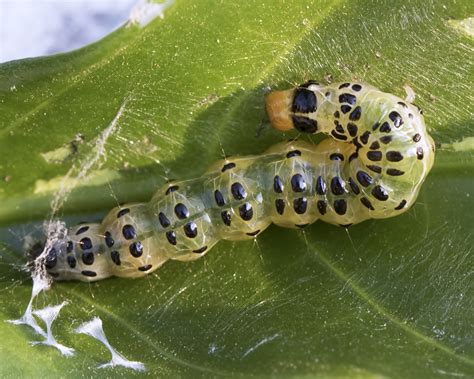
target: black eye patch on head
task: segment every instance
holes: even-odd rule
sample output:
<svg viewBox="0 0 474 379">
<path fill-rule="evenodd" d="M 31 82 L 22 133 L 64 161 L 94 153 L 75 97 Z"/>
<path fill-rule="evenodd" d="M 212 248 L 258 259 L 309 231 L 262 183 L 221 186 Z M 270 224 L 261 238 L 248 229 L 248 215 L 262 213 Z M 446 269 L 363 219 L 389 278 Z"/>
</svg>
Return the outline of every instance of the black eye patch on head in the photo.
<svg viewBox="0 0 474 379">
<path fill-rule="evenodd" d="M 295 88 L 293 103 L 292 108 L 292 112 L 305 113 L 315 112 L 317 105 L 317 100 L 314 92 L 305 88 Z"/>
<path fill-rule="evenodd" d="M 316 120 L 313 120 L 307 117 L 302 116 L 292 115 L 292 119 L 295 130 L 296 129 L 301 132 L 306 133 L 315 133 L 317 130 L 317 124 Z"/>
</svg>

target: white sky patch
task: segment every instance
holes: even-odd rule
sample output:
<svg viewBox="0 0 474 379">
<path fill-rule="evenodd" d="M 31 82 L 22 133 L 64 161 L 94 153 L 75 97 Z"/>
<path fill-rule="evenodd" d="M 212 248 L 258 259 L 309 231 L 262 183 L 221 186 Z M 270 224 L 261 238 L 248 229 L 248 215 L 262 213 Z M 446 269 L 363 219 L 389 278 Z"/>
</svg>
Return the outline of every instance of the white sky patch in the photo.
<svg viewBox="0 0 474 379">
<path fill-rule="evenodd" d="M 126 22 L 131 10 L 137 1 L 133 0 L 0 0 L 0 62 L 29 57 L 48 55 L 72 50 L 81 47 L 98 40 L 111 32 Z"/>
<path fill-rule="evenodd" d="M 90 336 L 98 340 L 104 344 L 106 348 L 111 352 L 112 358 L 109 362 L 98 366 L 100 368 L 105 368 L 110 367 L 121 366 L 132 369 L 138 371 L 145 371 L 145 367 L 143 363 L 135 361 L 131 361 L 125 358 L 112 347 L 108 341 L 103 330 L 102 322 L 99 317 L 95 317 L 90 321 L 84 323 L 78 327 L 75 331 L 76 333 L 85 334 Z"/>
<path fill-rule="evenodd" d="M 51 346 L 59 350 L 62 354 L 66 356 L 70 356 L 74 355 L 75 350 L 58 343 L 52 333 L 52 324 L 59 314 L 61 310 L 68 302 L 64 302 L 55 306 L 49 306 L 40 310 L 33 311 L 33 314 L 37 316 L 43 320 L 45 324 L 47 329 L 47 333 L 43 341 L 36 341 L 32 342 L 32 345 L 46 345 Z"/>
<path fill-rule="evenodd" d="M 149 0 L 139 0 L 135 7 L 131 11 L 129 19 L 129 24 L 139 24 L 142 28 L 159 16 L 162 19 L 164 19 L 164 12 L 173 2 L 173 0 L 166 0 L 161 3 L 156 3 Z"/>
</svg>

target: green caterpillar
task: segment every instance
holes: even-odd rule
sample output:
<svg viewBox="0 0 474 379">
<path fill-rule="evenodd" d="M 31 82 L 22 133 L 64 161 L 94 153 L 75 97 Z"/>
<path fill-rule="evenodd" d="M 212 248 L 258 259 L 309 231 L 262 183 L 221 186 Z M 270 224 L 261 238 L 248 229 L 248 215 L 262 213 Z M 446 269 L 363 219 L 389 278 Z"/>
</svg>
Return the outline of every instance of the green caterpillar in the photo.
<svg viewBox="0 0 474 379">
<path fill-rule="evenodd" d="M 121 277 L 141 277 L 155 270 L 169 259 L 186 261 L 196 259 L 204 255 L 220 240 L 242 240 L 254 238 L 272 223 L 285 227 L 301 228 L 318 220 L 345 227 L 372 218 L 387 218 L 403 213 L 414 203 L 420 188 L 434 162 L 434 143 L 426 130 L 421 110 L 393 95 L 384 93 L 369 85 L 356 83 L 321 85 L 310 81 L 294 89 L 270 93 L 266 100 L 267 113 L 274 127 L 281 130 L 296 129 L 305 133 L 324 133 L 331 137 L 316 145 L 301 141 L 280 143 L 259 156 L 240 157 L 219 161 L 199 178 L 170 183 L 156 193 L 149 203 L 129 204 L 113 209 L 101 223 L 83 224 L 70 228 L 66 235 L 55 241 L 43 259 L 49 274 L 58 280 L 96 281 L 113 275 Z"/>
</svg>

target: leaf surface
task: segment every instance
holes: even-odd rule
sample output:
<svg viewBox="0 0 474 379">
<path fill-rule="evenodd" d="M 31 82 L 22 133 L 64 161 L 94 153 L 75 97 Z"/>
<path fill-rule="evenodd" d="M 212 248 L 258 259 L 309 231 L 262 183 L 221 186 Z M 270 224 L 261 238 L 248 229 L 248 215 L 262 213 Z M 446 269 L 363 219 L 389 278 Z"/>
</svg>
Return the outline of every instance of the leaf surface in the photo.
<svg viewBox="0 0 474 379">
<path fill-rule="evenodd" d="M 470 1 L 360 1 L 216 2 L 176 0 L 164 15 L 145 27 L 125 26 L 101 41 L 71 53 L 0 65 L 0 178 L 7 178 L 0 183 L 0 315 L 3 320 L 19 317 L 26 307 L 32 287 L 27 274 L 20 270 L 25 261 L 22 249 L 23 237 L 39 230 L 41 221 L 48 218 L 51 201 L 58 198 L 63 177 L 72 190 L 59 213 L 69 222 L 99 219 L 118 201 L 147 201 L 168 178 L 195 178 L 223 154 L 258 154 L 276 142 L 296 135 L 283 135 L 271 129 L 265 115 L 263 98 L 269 89 L 286 88 L 311 78 L 335 82 L 358 79 L 403 97 L 405 84 L 411 86 L 438 148 L 435 164 L 413 209 L 398 218 L 365 222 L 347 230 L 317 223 L 300 232 L 272 226 L 254 242 L 221 242 L 204 258 L 192 263 L 170 262 L 143 280 L 112 279 L 96 283 L 58 283 L 35 303 L 36 307 L 70 301 L 52 327 L 59 341 L 78 350 L 74 358 L 64 358 L 51 348 L 30 346 L 27 342 L 38 338 L 28 329 L 0 322 L 0 373 L 4 376 L 89 376 L 132 375 L 125 369 L 96 369 L 109 358 L 104 347 L 88 337 L 71 333 L 73 328 L 96 315 L 102 318 L 108 340 L 128 358 L 146 363 L 148 376 L 239 376 L 398 377 L 429 378 L 474 375 L 473 290 L 473 125 L 473 38 L 455 23 L 473 15 L 474 7 Z"/>
</svg>

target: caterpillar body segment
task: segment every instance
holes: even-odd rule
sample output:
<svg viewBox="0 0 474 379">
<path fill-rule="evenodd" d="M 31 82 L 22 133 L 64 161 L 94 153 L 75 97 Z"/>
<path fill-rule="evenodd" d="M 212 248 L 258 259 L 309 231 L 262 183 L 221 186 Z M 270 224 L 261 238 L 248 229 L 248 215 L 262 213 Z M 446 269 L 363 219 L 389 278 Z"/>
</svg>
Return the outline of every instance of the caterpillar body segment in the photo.
<svg viewBox="0 0 474 379">
<path fill-rule="evenodd" d="M 355 153 L 349 157 L 350 161 L 346 168 L 345 177 L 351 184 L 355 182 L 358 186 L 352 185 L 354 194 L 359 195 L 356 187 L 362 186 L 364 194 L 364 202 L 372 211 L 371 218 L 391 217 L 390 209 L 382 211 L 372 205 L 372 200 L 400 199 L 399 207 L 407 209 L 415 200 L 420 187 L 434 163 L 435 144 L 427 132 L 422 112 L 417 106 L 406 102 L 394 95 L 383 92 L 370 85 L 357 83 L 339 83 L 326 86 L 310 81 L 294 89 L 272 92 L 266 99 L 267 112 L 274 128 L 284 131 L 294 129 L 304 133 L 324 133 L 337 142 L 336 146 L 345 145 L 355 146 Z M 392 196 L 398 194 L 402 196 Z"/>
<path fill-rule="evenodd" d="M 220 239 L 236 241 L 254 238 L 272 223 L 283 227 L 300 228 L 319 220 L 337 225 L 347 226 L 372 218 L 392 217 L 406 211 L 415 201 L 420 187 L 433 163 L 434 154 L 433 141 L 427 133 L 422 116 L 416 107 L 366 84 L 346 83 L 322 86 L 309 82 L 295 89 L 271 93 L 267 98 L 267 111 L 274 126 L 281 130 L 297 129 L 307 133 L 323 132 L 331 137 L 316 145 L 301 141 L 294 141 L 277 144 L 261 155 L 233 158 L 217 162 L 200 178 L 169 183 L 159 190 L 148 203 L 130 204 L 115 208 L 98 224 L 83 224 L 70 228 L 66 236 L 54 243 L 45 260 L 46 269 L 56 280 L 71 280 L 94 281 L 111 276 L 140 277 L 152 272 L 169 259 L 188 261 L 205 255 Z"/>
</svg>

